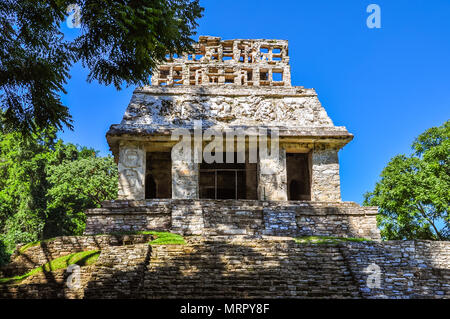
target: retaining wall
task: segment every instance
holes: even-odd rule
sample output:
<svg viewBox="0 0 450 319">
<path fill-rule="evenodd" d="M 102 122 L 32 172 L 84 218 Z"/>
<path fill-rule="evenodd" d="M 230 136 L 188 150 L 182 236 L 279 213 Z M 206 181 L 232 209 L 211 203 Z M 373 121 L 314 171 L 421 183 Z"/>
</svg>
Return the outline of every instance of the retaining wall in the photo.
<svg viewBox="0 0 450 319">
<path fill-rule="evenodd" d="M 363 237 L 371 239 L 381 239 L 376 223 L 377 207 L 362 207 L 352 202 L 319 202 L 285 201 L 229 200 L 169 200 L 135 201 L 114 201 L 104 202 L 101 208 L 87 210 L 86 234 L 147 230 L 151 229 L 170 230 L 185 235 L 266 235 L 289 236 L 308 236 L 313 235 L 322 236 Z"/>
<path fill-rule="evenodd" d="M 187 245 L 170 245 L 152 246 L 145 244 L 135 244 L 127 246 L 112 246 L 104 247 L 96 264 L 82 268 L 81 288 L 70 291 L 64 284 L 67 274 L 62 271 L 30 277 L 20 285 L 0 285 L 0 298 L 214 298 L 422 298 L 450 298 L 450 242 L 411 241 L 367 242 L 347 242 L 336 244 L 299 244 L 288 238 L 246 239 L 242 237 L 206 237 L 195 236 L 187 238 Z"/>
</svg>

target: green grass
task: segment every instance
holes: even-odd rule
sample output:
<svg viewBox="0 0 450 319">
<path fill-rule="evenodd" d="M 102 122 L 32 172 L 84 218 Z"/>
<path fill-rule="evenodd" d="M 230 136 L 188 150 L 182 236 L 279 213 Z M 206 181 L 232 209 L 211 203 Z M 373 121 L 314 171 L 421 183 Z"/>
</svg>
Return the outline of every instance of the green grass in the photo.
<svg viewBox="0 0 450 319">
<path fill-rule="evenodd" d="M 294 238 L 294 239 L 296 243 L 305 244 L 335 244 L 345 242 L 358 242 L 371 241 L 370 239 L 362 238 L 346 238 L 342 237 L 322 236 L 307 236 L 305 237 L 300 237 Z"/>
<path fill-rule="evenodd" d="M 167 232 L 162 232 L 148 231 L 150 232 L 145 232 L 147 233 L 155 236 L 157 238 L 152 241 L 149 242 L 150 245 L 182 245 L 186 244 L 184 238 L 180 235 Z"/>
<path fill-rule="evenodd" d="M 152 235 L 156 237 L 156 238 L 148 243 L 151 245 L 184 245 L 186 240 L 180 235 L 168 232 L 148 231 L 125 231 L 123 232 L 119 232 L 104 234 L 102 235 L 113 235 L 117 236 L 124 235 Z M 95 234 L 98 235 L 100 234 Z"/>
<path fill-rule="evenodd" d="M 149 234 L 153 235 L 158 238 L 153 241 L 149 242 L 149 244 L 154 245 L 177 244 L 185 244 L 184 238 L 179 235 L 167 232 L 145 231 L 126 231 L 122 232 L 118 232 L 105 234 L 96 234 L 96 236 L 103 235 L 130 235 Z M 28 248 L 40 245 L 44 243 L 50 242 L 56 238 L 50 238 L 44 240 L 32 242 L 28 243 L 24 245 L 19 249 L 19 253 L 24 253 Z"/>
<path fill-rule="evenodd" d="M 68 268 L 67 267 L 72 264 L 76 264 L 80 266 L 85 266 L 90 265 L 96 262 L 100 254 L 100 250 L 92 250 L 90 251 L 85 251 L 71 254 L 57 258 L 47 263 L 42 266 L 36 268 L 23 275 L 6 278 L 0 278 L 0 284 L 4 284 L 17 283 L 29 277 L 38 273 L 55 271 L 56 270 Z"/>
</svg>

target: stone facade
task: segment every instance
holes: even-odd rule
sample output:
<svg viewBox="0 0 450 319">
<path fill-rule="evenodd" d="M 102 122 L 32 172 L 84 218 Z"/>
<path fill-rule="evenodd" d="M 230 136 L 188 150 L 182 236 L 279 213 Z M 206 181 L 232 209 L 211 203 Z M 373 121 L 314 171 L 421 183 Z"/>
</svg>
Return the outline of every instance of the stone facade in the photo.
<svg viewBox="0 0 450 319">
<path fill-rule="evenodd" d="M 377 207 L 362 207 L 355 203 L 341 201 L 338 151 L 354 138 L 344 127 L 335 126 L 320 103 L 315 90 L 291 86 L 288 42 L 281 40 L 222 40 L 216 37 L 201 37 L 193 52 L 171 57 L 153 73 L 151 86 L 136 89 L 120 124 L 112 125 L 107 134 L 107 139 L 118 166 L 119 178 L 119 199 L 102 203 L 102 207 L 87 210 L 85 236 L 59 237 L 14 253 L 10 264 L 0 270 L 2 276 L 21 275 L 56 258 L 79 251 L 102 250 L 95 264 L 81 268 L 80 287 L 70 290 L 66 285 L 69 274 L 66 270 L 38 273 L 17 284 L 0 284 L 0 298 L 283 298 L 450 298 L 450 242 L 402 241 L 381 242 L 376 221 Z M 186 159 L 178 147 L 180 132 L 190 137 L 184 145 L 204 151 L 215 138 L 205 132 L 212 128 L 224 136 L 223 144 L 232 143 L 245 157 L 244 161 L 207 163 Z M 151 245 L 152 235 L 121 235 L 117 234 L 145 230 L 169 231 L 187 236 L 185 245 Z M 304 236 L 364 237 L 364 241 L 341 240 L 335 243 L 299 244 L 292 238 Z M 264 154 L 261 144 L 278 151 Z M 218 147 L 214 153 L 220 159 L 225 153 Z M 257 151 L 254 161 L 250 160 L 252 151 Z"/>
<path fill-rule="evenodd" d="M 46 241 L 44 241 L 21 252 L 21 246 L 19 245 L 11 256 L 11 262 L 0 269 L 0 277 L 10 277 L 24 274 L 33 269 L 47 263 L 52 260 L 73 253 L 94 250 L 103 250 L 111 246 L 134 245 L 132 244 L 147 243 L 155 237 L 149 234 L 143 235 L 118 235 L 77 236 L 67 236 L 59 237 Z"/>
<path fill-rule="evenodd" d="M 287 196 L 286 153 L 285 149 L 281 149 L 277 157 L 271 157 L 260 161 L 258 167 L 259 180 L 258 187 L 259 200 L 284 201 L 288 200 Z"/>
<path fill-rule="evenodd" d="M 367 242 L 346 242 L 335 244 L 299 244 L 290 239 L 273 237 L 260 239 L 246 239 L 241 236 L 204 238 L 193 236 L 186 239 L 186 245 L 173 245 L 151 246 L 145 243 L 140 244 L 104 246 L 96 263 L 81 269 L 81 288 L 69 289 L 65 284 L 69 273 L 64 270 L 32 276 L 20 284 L 0 285 L 0 298 L 158 298 L 289 298 L 450 298 L 450 242 L 411 241 Z M 375 282 L 371 279 L 375 273 L 379 270 Z M 36 249 L 27 253 L 31 258 L 33 253 Z"/>
<path fill-rule="evenodd" d="M 146 170 L 144 153 L 163 152 L 172 154 L 171 176 L 172 180 L 171 197 L 175 199 L 200 199 L 199 187 L 201 171 L 198 162 L 173 157 L 174 146 L 180 141 L 175 136 L 181 131 L 196 138 L 196 125 L 201 124 L 200 135 L 203 139 L 197 146 L 204 150 L 212 138 L 205 131 L 213 129 L 223 134 L 224 143 L 238 143 L 237 131 L 243 138 L 244 147 L 242 151 L 249 152 L 254 149 L 259 151 L 256 164 L 257 174 L 256 181 L 252 181 L 253 170 L 245 168 L 246 189 L 257 189 L 257 198 L 261 200 L 290 200 L 290 190 L 307 186 L 307 193 L 293 196 L 315 201 L 340 201 L 338 151 L 354 137 L 343 127 L 335 126 L 320 103 L 315 90 L 291 86 L 288 50 L 288 42 L 283 40 L 222 40 L 216 37 L 200 37 L 200 41 L 194 46 L 194 52 L 177 57 L 172 56 L 154 72 L 151 86 L 136 89 L 120 124 L 112 125 L 107 134 L 107 140 L 119 165 L 120 187 L 120 199 L 141 200 L 147 198 L 143 192 L 146 176 L 150 173 Z M 286 157 L 290 154 L 307 154 L 305 175 L 295 177 L 302 180 L 292 181 L 293 177 L 286 175 L 297 169 L 288 167 Z M 276 144 L 280 156 L 262 157 L 261 143 Z M 135 156 L 131 159 L 137 166 L 129 167 L 130 156 Z M 233 198 L 238 199 L 257 199 L 253 198 Z M 273 173 L 267 175 L 267 169 Z M 271 135 L 276 131 L 278 135 Z"/>
<path fill-rule="evenodd" d="M 194 51 L 180 56 L 167 56 L 167 63 L 159 68 L 152 76 L 152 84 L 157 86 L 188 85 L 212 85 L 231 84 L 243 86 L 290 86 L 290 72 L 288 50 L 288 42 L 284 40 L 260 40 L 240 39 L 223 41 L 218 37 L 201 36 L 198 43 L 194 45 Z"/>
<path fill-rule="evenodd" d="M 361 208 L 354 204 L 349 206 L 341 200 L 338 151 L 354 138 L 345 127 L 335 126 L 320 102 L 314 89 L 291 85 L 288 44 L 285 40 L 222 40 L 216 37 L 201 37 L 192 52 L 177 56 L 171 56 L 153 72 L 152 84 L 135 90 L 121 122 L 110 127 L 106 137 L 119 168 L 119 200 L 128 200 L 132 205 L 113 210 L 115 203 L 105 203 L 101 209 L 89 210 L 86 233 L 155 229 L 169 229 L 186 234 L 215 233 L 208 225 L 211 207 L 221 213 L 235 226 L 217 225 L 223 232 L 264 234 L 268 233 L 361 236 L 379 238 L 373 209 Z M 240 162 L 209 162 L 201 155 L 208 150 L 222 158 L 228 158 L 229 153 L 245 154 Z M 345 207 L 345 213 L 306 213 L 307 209 L 299 200 L 309 202 L 308 207 L 318 207 L 324 203 L 339 212 Z M 252 216 L 255 231 L 250 231 L 245 223 L 240 226 L 237 212 L 253 215 L 259 210 L 260 217 Z M 225 201 L 211 204 L 211 200 L 236 200 L 231 209 Z M 353 229 L 355 222 L 353 216 L 357 216 L 360 231 Z M 246 208 L 249 200 L 255 201 L 250 212 Z M 271 226 L 281 223 L 278 231 Z M 135 204 L 146 200 L 146 204 Z M 265 211 L 269 206 L 272 211 Z"/>
</svg>

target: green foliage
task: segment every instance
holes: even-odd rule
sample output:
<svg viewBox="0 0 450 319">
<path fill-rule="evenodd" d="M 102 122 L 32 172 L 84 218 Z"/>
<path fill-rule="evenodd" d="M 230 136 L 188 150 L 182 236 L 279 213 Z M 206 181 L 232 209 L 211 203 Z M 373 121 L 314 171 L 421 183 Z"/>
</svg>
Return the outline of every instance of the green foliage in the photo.
<svg viewBox="0 0 450 319">
<path fill-rule="evenodd" d="M 53 260 L 22 275 L 6 278 L 0 278 L 0 284 L 7 284 L 18 283 L 26 278 L 42 272 L 49 272 L 61 269 L 66 269 L 69 265 L 76 264 L 81 267 L 93 264 L 97 261 L 101 251 L 97 250 L 92 250 L 90 251 L 85 251 L 71 254 L 57 258 Z"/>
<path fill-rule="evenodd" d="M 350 238 L 342 237 L 322 236 L 308 236 L 304 237 L 300 237 L 294 238 L 295 242 L 301 244 L 336 244 L 344 242 L 362 242 L 371 241 L 370 239 L 362 238 Z"/>
<path fill-rule="evenodd" d="M 39 129 L 54 127 L 60 129 L 65 125 L 71 128 L 71 117 L 67 107 L 62 104 L 60 93 L 65 93 L 64 85 L 69 77 L 70 66 L 79 61 L 90 70 L 88 81 L 96 80 L 105 85 L 113 84 L 119 89 L 123 84 L 132 85 L 147 84 L 152 71 L 156 64 L 164 60 L 167 53 L 177 53 L 190 50 L 197 19 L 201 17 L 203 9 L 197 0 L 134 0 L 112 1 L 86 0 L 1 0 L 0 5 L 0 102 L 4 112 L 0 117 L 0 125 L 9 130 L 20 130 L 23 134 L 36 133 Z M 77 4 L 81 9 L 81 25 L 79 37 L 68 41 L 60 30 L 67 17 L 66 10 L 70 4 Z"/>
<path fill-rule="evenodd" d="M 0 239 L 0 267 L 10 262 L 10 256 L 12 252 L 8 251 L 6 246 Z"/>
<path fill-rule="evenodd" d="M 87 208 L 100 207 L 102 201 L 117 198 L 117 169 L 112 157 L 100 158 L 93 156 L 86 158 L 81 158 L 75 161 L 65 161 L 59 165 L 49 167 L 48 180 L 51 185 L 47 193 L 48 200 L 47 205 L 47 211 L 48 215 L 53 217 L 51 221 L 46 225 L 50 228 L 46 232 L 46 236 L 55 236 L 59 235 L 61 229 L 68 234 L 74 234 L 81 235 L 84 230 L 85 222 L 85 216 L 83 211 Z"/>
<path fill-rule="evenodd" d="M 32 134 L 31 138 L 24 139 L 20 133 L 0 134 L 0 240 L 6 247 L 8 251 L 12 249 L 19 243 L 28 243 L 52 237 L 63 235 L 81 235 L 84 229 L 85 217 L 83 211 L 88 208 L 98 207 L 101 200 L 115 199 L 117 195 L 117 169 L 111 157 L 97 157 L 95 150 L 80 147 L 57 140 L 55 130 L 48 130 L 41 133 Z"/>
<path fill-rule="evenodd" d="M 446 121 L 442 126 L 430 128 L 418 137 L 412 145 L 413 152 L 412 156 L 398 155 L 391 160 L 381 174 L 381 180 L 377 183 L 373 192 L 366 193 L 364 205 L 379 206 L 378 222 L 383 239 L 419 239 L 442 240 L 450 238 L 450 220 L 448 211 L 450 202 L 450 121 Z"/>
</svg>

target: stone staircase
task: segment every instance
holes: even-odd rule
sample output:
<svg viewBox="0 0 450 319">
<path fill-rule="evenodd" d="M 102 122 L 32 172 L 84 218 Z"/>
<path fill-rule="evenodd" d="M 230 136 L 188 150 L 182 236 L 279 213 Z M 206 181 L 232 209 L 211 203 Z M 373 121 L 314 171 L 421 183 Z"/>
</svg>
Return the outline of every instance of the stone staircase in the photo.
<svg viewBox="0 0 450 319">
<path fill-rule="evenodd" d="M 158 246 L 152 247 L 152 257 L 145 275 L 142 298 L 156 298 L 169 295 L 173 297 L 182 298 L 195 296 L 199 298 L 268 298 L 287 297 L 291 298 L 324 297 L 358 297 L 359 293 L 350 272 L 347 268 L 337 247 L 326 245 L 299 245 L 291 240 L 229 240 L 218 237 L 206 240 L 192 241 L 186 246 Z"/>
<path fill-rule="evenodd" d="M 186 245 L 149 245 L 145 243 L 135 243 L 119 246 L 104 246 L 96 264 L 81 268 L 81 287 L 71 290 L 65 285 L 68 275 L 64 270 L 32 276 L 19 284 L 9 285 L 0 285 L 0 298 L 181 298 L 376 298 L 380 297 L 409 298 L 425 297 L 436 298 L 447 298 L 450 294 L 449 251 L 447 242 L 410 242 L 315 244 L 298 244 L 290 238 L 270 237 L 257 239 L 241 236 L 191 236 L 186 238 Z M 374 263 L 379 265 L 382 272 L 382 288 L 370 290 L 367 286 L 367 266 Z"/>
</svg>

